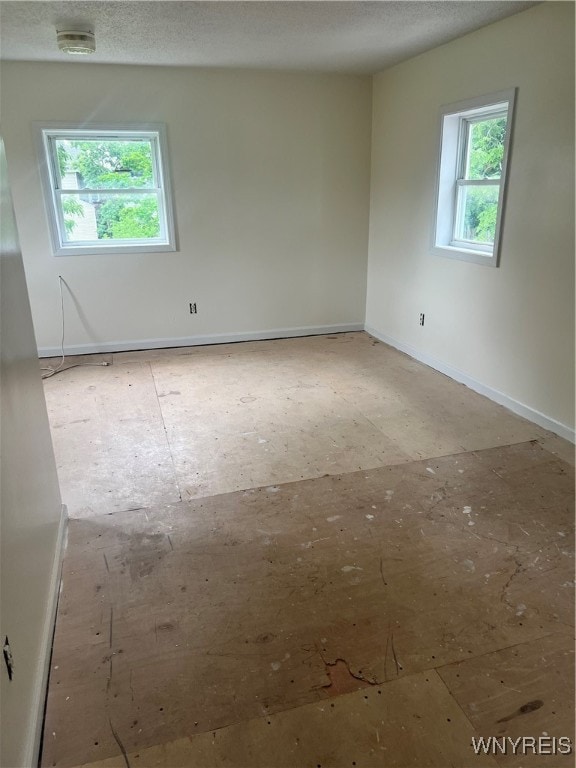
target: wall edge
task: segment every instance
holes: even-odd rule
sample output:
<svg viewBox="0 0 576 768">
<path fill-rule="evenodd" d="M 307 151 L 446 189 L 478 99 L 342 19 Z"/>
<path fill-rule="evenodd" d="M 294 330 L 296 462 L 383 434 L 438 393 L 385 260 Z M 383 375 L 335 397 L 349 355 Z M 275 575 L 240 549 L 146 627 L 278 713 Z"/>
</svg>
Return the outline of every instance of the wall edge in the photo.
<svg viewBox="0 0 576 768">
<path fill-rule="evenodd" d="M 25 758 L 25 765 L 35 766 L 39 764 L 48 683 L 54 631 L 61 583 L 61 572 L 66 539 L 68 517 L 66 504 L 62 504 L 51 576 L 49 588 L 48 603 L 41 640 L 40 657 L 38 661 L 35 690 L 33 695 L 34 703 L 32 712 L 28 737 L 24 752 Z"/>
</svg>

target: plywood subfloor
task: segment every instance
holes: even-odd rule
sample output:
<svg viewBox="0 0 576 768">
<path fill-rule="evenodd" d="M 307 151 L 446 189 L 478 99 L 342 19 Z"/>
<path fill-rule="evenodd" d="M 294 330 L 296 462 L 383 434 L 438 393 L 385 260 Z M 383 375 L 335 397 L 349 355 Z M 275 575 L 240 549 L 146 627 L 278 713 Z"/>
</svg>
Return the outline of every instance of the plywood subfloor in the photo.
<svg viewBox="0 0 576 768">
<path fill-rule="evenodd" d="M 93 366 L 74 368 L 45 380 L 45 391 L 63 501 L 71 516 L 89 516 L 95 513 L 108 512 L 179 500 L 181 496 L 154 384 L 149 365 L 143 361 L 103 368 Z"/>
<path fill-rule="evenodd" d="M 43 766 L 73 766 L 114 758 L 113 766 L 154 746 L 178 743 L 143 753 L 143 765 L 284 765 L 277 746 L 301 739 L 303 764 L 324 765 L 375 764 L 374 724 L 383 720 L 380 745 L 389 750 L 385 765 L 470 765 L 481 764 L 468 747 L 471 733 L 516 733 L 515 713 L 534 700 L 545 702 L 520 719 L 529 736 L 571 728 L 573 705 L 567 681 L 573 679 L 572 636 L 574 623 L 573 474 L 571 467 L 535 442 L 525 443 L 257 488 L 172 504 L 72 521 L 55 640 L 44 741 Z M 318 714 L 319 740 L 313 736 L 314 707 L 331 711 L 330 702 L 347 712 L 355 736 L 345 747 L 341 720 Z M 545 765 L 566 765 L 561 756 L 549 756 Z M 363 700 L 371 703 L 362 716 L 357 708 Z M 518 766 L 526 764 L 517 756 L 506 763 Z M 263 735 L 277 727 L 278 738 Z"/>
<path fill-rule="evenodd" d="M 111 367 L 78 367 L 44 381 L 63 497 L 72 518 L 224 493 L 383 466 L 536 439 L 550 440 L 550 434 L 461 385 L 360 332 L 327 336 L 108 355 Z"/>
<path fill-rule="evenodd" d="M 472 759 L 478 767 L 498 765 L 493 758 L 482 754 L 477 757 L 472 753 L 471 744 L 475 731 L 436 673 L 432 671 L 410 676 L 330 701 L 307 705 L 268 717 L 257 718 L 218 730 L 132 753 L 126 757 L 131 766 L 145 768 L 164 766 L 179 768 L 218 766 L 261 768 L 294 768 L 298 766 L 346 768 L 357 766 L 367 768 L 405 768 L 412 765 L 421 768 L 440 768 L 468 765 Z M 113 758 L 83 768 L 117 768 L 123 764 L 117 758 Z"/>
<path fill-rule="evenodd" d="M 479 657 L 443 667 L 438 670 L 448 689 L 478 733 L 486 737 L 492 735 L 499 739 L 510 738 L 516 741 L 525 736 L 569 736 L 574 744 L 574 639 L 572 635 L 560 633 L 549 635 L 529 643 L 516 645 Z M 509 748 L 506 754 L 498 753 L 498 763 L 503 766 L 516 766 L 520 764 L 535 768 L 552 764 L 569 768 L 574 765 L 574 753 L 556 754 L 552 760 L 552 755 L 537 755 L 529 750 L 520 760 Z"/>
</svg>

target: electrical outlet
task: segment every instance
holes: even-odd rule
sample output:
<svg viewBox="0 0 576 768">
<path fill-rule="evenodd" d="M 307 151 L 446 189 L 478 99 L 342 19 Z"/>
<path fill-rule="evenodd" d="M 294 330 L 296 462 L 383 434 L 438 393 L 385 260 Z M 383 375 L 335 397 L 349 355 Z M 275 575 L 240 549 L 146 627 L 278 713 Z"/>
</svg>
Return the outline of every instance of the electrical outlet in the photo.
<svg viewBox="0 0 576 768">
<path fill-rule="evenodd" d="M 195 302 L 189 304 L 189 308 L 190 314 L 196 314 L 197 312 L 197 306 Z"/>
<path fill-rule="evenodd" d="M 425 317 L 424 313 L 420 313 L 419 320 L 419 322 L 420 326 L 424 326 L 425 318 Z"/>
</svg>

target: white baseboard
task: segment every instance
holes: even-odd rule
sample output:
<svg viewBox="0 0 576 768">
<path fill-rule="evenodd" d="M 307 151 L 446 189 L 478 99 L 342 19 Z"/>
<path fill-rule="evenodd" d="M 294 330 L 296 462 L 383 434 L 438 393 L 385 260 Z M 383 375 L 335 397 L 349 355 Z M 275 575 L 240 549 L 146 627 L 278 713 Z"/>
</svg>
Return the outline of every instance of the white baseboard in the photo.
<svg viewBox="0 0 576 768">
<path fill-rule="evenodd" d="M 476 380 L 460 370 L 413 347 L 390 337 L 365 324 L 365 331 L 379 340 L 407 354 L 411 357 L 465 385 L 482 395 L 507 408 L 514 413 L 548 430 L 573 443 L 576 443 L 576 433 L 574 429 L 495 389 Z"/>
<path fill-rule="evenodd" d="M 41 655 L 38 663 L 32 715 L 24 765 L 35 766 L 39 765 L 41 742 L 46 696 L 50 666 L 53 636 L 61 579 L 61 569 L 65 544 L 68 518 L 66 505 L 62 504 L 52 571 L 50 578 L 48 602 L 44 625 L 41 636 Z"/>
<path fill-rule="evenodd" d="M 163 348 L 169 348 L 218 344 L 248 341 L 277 339 L 358 331 L 364 331 L 364 323 L 348 323 L 320 326 L 298 327 L 249 332 L 234 332 L 222 334 L 213 334 L 201 336 L 147 339 L 128 341 L 98 342 L 75 345 L 65 345 L 65 351 L 66 356 L 101 353 L 119 352 Z M 61 352 L 60 347 L 40 347 L 38 353 L 40 358 L 60 356 Z"/>
</svg>

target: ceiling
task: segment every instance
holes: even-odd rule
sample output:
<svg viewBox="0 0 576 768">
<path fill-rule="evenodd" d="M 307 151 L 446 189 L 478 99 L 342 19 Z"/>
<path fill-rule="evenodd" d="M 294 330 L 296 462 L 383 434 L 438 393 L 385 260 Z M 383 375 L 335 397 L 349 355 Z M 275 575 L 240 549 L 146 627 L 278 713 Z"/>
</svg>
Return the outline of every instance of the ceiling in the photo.
<svg viewBox="0 0 576 768">
<path fill-rule="evenodd" d="M 96 35 L 97 53 L 86 57 L 74 57 L 74 62 L 211 67 L 253 68 L 358 73 L 373 73 L 536 4 L 532 2 L 484 0 L 422 2 L 418 0 L 364 2 L 360 0 L 350 2 L 312 1 L 194 2 L 122 0 L 99 2 L 79 0 L 28 2 L 17 0 L 3 0 L 0 4 L 0 58 L 6 60 L 69 61 L 73 58 L 59 51 L 56 44 L 56 29 L 75 28 L 93 30 Z"/>
</svg>

